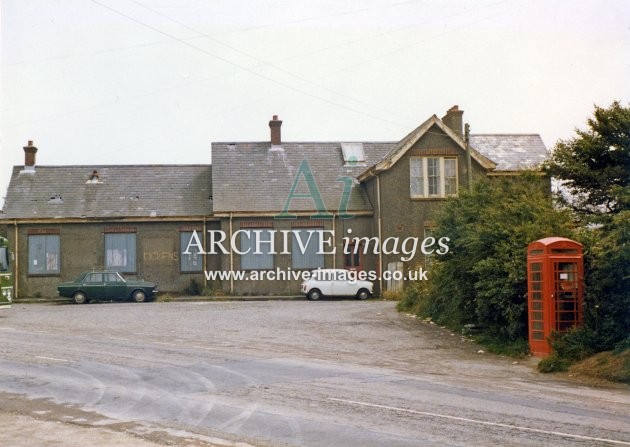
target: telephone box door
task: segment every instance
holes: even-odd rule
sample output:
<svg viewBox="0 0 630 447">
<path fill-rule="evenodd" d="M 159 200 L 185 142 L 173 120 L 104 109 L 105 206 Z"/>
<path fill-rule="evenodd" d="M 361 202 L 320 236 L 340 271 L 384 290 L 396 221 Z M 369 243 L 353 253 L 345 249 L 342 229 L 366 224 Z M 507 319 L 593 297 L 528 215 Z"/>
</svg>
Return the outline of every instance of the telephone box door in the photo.
<svg viewBox="0 0 630 447">
<path fill-rule="evenodd" d="M 579 289 L 579 269 L 578 262 L 574 261 L 558 261 L 554 260 L 553 265 L 554 288 L 552 301 L 555 305 L 555 327 L 552 329 L 558 332 L 563 332 L 571 328 L 580 324 L 582 320 Z"/>
<path fill-rule="evenodd" d="M 543 264 L 542 260 L 537 262 L 530 262 L 528 266 L 529 286 L 528 294 L 529 304 L 528 312 L 530 349 L 536 353 L 549 353 L 550 351 L 546 338 L 549 331 L 546 327 L 549 323 L 549 318 L 546 300 L 543 299 L 545 293 L 543 279 Z"/>
</svg>

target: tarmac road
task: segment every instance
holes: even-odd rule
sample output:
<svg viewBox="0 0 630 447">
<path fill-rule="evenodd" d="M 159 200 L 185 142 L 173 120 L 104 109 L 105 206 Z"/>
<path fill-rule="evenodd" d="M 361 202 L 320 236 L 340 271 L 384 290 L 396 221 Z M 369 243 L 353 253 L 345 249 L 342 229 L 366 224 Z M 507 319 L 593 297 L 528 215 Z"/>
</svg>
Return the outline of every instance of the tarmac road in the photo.
<svg viewBox="0 0 630 447">
<path fill-rule="evenodd" d="M 592 388 L 536 373 L 534 360 L 513 364 L 513 360 L 476 352 L 481 348 L 456 334 L 396 312 L 394 303 L 381 301 L 327 300 L 319 302 L 295 301 L 238 302 L 104 303 L 84 305 L 19 304 L 0 314 L 0 445 L 119 445 L 126 446 L 179 445 L 329 446 L 630 445 L 630 388 Z"/>
</svg>

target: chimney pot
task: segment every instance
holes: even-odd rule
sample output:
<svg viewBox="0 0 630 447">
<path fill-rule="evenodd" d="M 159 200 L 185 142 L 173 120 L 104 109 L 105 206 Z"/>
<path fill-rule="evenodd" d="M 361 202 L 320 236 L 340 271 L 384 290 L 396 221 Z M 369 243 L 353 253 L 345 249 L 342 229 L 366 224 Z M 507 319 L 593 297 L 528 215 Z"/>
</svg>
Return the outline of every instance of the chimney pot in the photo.
<svg viewBox="0 0 630 447">
<path fill-rule="evenodd" d="M 35 155 L 37 152 L 37 147 L 33 146 L 33 141 L 29 139 L 27 146 L 23 147 L 25 154 L 25 162 L 24 164 L 25 168 L 32 170 L 34 169 L 36 159 Z"/>
<path fill-rule="evenodd" d="M 454 105 L 448 110 L 446 114 L 442 119 L 443 123 L 445 124 L 452 130 L 461 138 L 463 138 L 463 110 L 459 109 L 458 105 Z"/>
<path fill-rule="evenodd" d="M 281 146 L 281 129 L 282 121 L 278 119 L 278 115 L 273 115 L 273 119 L 269 122 L 271 141 L 271 146 Z"/>
</svg>

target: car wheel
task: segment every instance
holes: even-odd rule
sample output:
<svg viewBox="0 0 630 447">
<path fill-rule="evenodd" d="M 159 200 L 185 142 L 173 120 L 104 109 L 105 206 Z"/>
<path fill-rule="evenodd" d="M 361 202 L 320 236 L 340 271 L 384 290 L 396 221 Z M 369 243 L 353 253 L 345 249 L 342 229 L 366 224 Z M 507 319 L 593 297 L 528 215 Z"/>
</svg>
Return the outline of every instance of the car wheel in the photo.
<svg viewBox="0 0 630 447">
<path fill-rule="evenodd" d="M 360 300 L 364 300 L 370 297 L 370 294 L 368 290 L 366 289 L 362 289 L 357 293 L 356 298 Z"/>
<path fill-rule="evenodd" d="M 136 290 L 133 294 L 132 296 L 134 301 L 140 303 L 145 302 L 146 300 L 146 295 L 144 291 L 140 290 Z"/>
<path fill-rule="evenodd" d="M 321 294 L 320 290 L 316 289 L 312 289 L 308 292 L 307 297 L 310 300 L 318 300 L 321 298 Z"/>
<path fill-rule="evenodd" d="M 85 294 L 82 292 L 75 292 L 73 295 L 73 299 L 76 304 L 84 304 L 87 302 L 87 298 Z"/>
</svg>

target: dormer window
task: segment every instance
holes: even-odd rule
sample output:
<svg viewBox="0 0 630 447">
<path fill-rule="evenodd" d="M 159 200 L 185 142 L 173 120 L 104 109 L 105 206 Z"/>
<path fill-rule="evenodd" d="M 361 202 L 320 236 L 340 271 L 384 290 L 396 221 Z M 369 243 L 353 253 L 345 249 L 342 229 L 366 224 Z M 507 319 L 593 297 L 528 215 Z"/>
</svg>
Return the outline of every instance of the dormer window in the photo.
<svg viewBox="0 0 630 447">
<path fill-rule="evenodd" d="M 88 181 L 85 183 L 90 184 L 96 184 L 101 183 L 98 171 L 96 169 L 94 170 L 93 170 L 89 177 Z"/>
<path fill-rule="evenodd" d="M 456 195 L 458 186 L 457 171 L 457 159 L 453 157 L 410 157 L 410 198 L 439 198 Z"/>
<path fill-rule="evenodd" d="M 48 204 L 63 204 L 63 199 L 60 194 L 56 194 L 52 196 L 51 196 L 49 200 L 48 199 Z"/>
<path fill-rule="evenodd" d="M 365 163 L 365 156 L 363 147 L 363 143 L 341 143 L 343 157 L 345 164 L 354 165 L 361 164 Z"/>
</svg>

